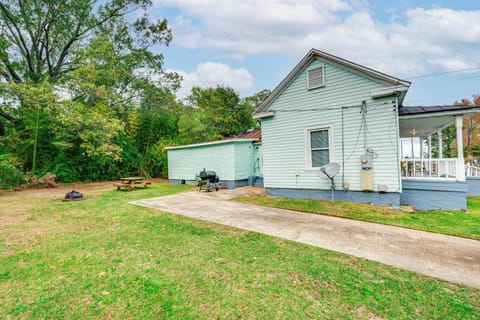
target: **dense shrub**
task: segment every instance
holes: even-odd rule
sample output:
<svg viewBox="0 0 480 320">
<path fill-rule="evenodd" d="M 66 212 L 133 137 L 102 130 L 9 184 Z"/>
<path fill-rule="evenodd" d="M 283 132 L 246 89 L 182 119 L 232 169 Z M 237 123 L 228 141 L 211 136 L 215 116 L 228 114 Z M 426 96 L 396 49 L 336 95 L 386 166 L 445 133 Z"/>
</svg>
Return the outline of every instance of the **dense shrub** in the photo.
<svg viewBox="0 0 480 320">
<path fill-rule="evenodd" d="M 21 170 L 17 168 L 12 164 L 7 155 L 2 155 L 0 158 L 0 189 L 6 189 L 11 188 L 17 186 L 21 184 L 25 181 L 25 177 Z"/>
</svg>

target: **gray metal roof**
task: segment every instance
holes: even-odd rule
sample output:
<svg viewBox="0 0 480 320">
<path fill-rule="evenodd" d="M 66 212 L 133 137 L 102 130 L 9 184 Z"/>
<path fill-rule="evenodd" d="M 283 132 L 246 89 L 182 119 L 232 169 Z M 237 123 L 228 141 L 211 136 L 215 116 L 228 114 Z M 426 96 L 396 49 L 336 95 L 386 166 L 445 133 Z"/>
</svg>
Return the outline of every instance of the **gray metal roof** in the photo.
<svg viewBox="0 0 480 320">
<path fill-rule="evenodd" d="M 403 106 L 399 108 L 399 116 L 413 115 L 417 115 L 431 113 L 455 112 L 462 111 L 469 111 L 471 112 L 476 110 L 480 110 L 480 106 L 472 106 L 450 105 L 444 106 Z"/>
</svg>

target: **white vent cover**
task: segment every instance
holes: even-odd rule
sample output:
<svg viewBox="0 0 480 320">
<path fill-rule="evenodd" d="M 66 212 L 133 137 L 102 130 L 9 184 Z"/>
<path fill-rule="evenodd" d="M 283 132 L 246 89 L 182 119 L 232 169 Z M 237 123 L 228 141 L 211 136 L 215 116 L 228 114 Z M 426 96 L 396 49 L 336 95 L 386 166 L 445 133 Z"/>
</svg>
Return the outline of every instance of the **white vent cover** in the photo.
<svg viewBox="0 0 480 320">
<path fill-rule="evenodd" d="M 321 66 L 313 69 L 308 70 L 307 75 L 307 83 L 308 89 L 311 89 L 321 87 L 325 85 L 324 68 L 325 67 Z"/>
</svg>

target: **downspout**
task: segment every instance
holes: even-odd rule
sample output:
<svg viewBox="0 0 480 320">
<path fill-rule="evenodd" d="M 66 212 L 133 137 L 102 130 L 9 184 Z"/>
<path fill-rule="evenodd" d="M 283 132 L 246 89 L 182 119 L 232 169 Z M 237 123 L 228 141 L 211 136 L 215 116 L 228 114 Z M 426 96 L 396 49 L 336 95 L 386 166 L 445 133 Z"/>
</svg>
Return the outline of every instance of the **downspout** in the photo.
<svg viewBox="0 0 480 320">
<path fill-rule="evenodd" d="M 345 192 L 345 161 L 344 142 L 344 107 L 342 106 L 341 122 L 342 128 L 342 188 Z"/>
<path fill-rule="evenodd" d="M 400 126 L 399 125 L 399 120 L 398 111 L 399 113 L 398 99 L 400 94 L 398 91 L 395 95 L 395 100 L 394 113 L 395 121 L 397 126 L 396 130 L 397 144 L 397 150 L 396 154 L 397 160 L 397 171 L 398 187 L 396 191 L 397 191 L 401 192 L 402 190 L 401 176 L 400 159 L 400 151 L 398 147 L 399 143 L 401 143 L 399 131 Z"/>
</svg>

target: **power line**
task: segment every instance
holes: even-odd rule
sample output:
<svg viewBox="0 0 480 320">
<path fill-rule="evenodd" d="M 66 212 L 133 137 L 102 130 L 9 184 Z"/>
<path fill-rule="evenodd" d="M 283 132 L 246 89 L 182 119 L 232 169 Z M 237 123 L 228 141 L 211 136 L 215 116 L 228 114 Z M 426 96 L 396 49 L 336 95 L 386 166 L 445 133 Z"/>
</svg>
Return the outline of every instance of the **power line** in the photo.
<svg viewBox="0 0 480 320">
<path fill-rule="evenodd" d="M 450 71 L 435 73 L 428 74 L 415 76 L 411 77 L 407 77 L 406 79 L 416 79 L 430 77 L 448 74 L 458 73 L 463 72 L 475 70 L 479 70 L 480 68 L 480 66 L 475 66 L 477 67 L 473 67 L 464 69 L 459 69 Z"/>
<path fill-rule="evenodd" d="M 351 109 L 356 108 L 360 109 L 362 107 L 362 103 L 357 105 L 343 106 L 340 105 L 336 106 L 322 107 L 306 109 L 269 109 L 268 111 L 272 112 L 276 112 L 280 113 L 285 112 L 302 112 L 323 111 L 329 111 L 345 109 Z M 395 103 L 395 101 L 386 101 L 384 102 L 380 102 L 368 103 L 367 106 L 369 109 L 373 107 L 377 107 L 381 106 L 390 105 Z"/>
</svg>

